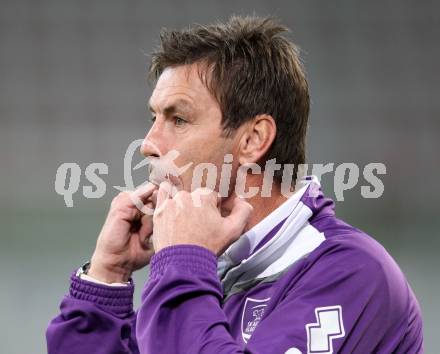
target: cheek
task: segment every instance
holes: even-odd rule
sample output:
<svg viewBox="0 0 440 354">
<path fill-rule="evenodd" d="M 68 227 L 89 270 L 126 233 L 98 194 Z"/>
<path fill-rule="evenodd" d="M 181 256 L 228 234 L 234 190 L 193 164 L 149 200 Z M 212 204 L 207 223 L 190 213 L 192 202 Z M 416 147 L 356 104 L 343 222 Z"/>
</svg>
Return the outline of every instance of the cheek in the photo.
<svg viewBox="0 0 440 354">
<path fill-rule="evenodd" d="M 223 155 L 218 155 L 213 158 L 203 161 L 199 164 L 194 164 L 191 169 L 185 177 L 186 182 L 192 189 L 201 187 L 205 187 L 220 192 L 222 196 L 226 196 L 230 195 L 231 191 L 235 187 L 236 169 L 233 164 L 227 163 L 224 164 Z"/>
<path fill-rule="evenodd" d="M 195 164 L 198 164 L 198 161 L 194 161 L 193 154 L 185 150 L 181 150 L 175 149 L 179 151 L 179 155 L 174 161 L 175 165 L 179 168 L 185 168 L 185 166 L 191 163 L 190 167 L 180 173 L 179 177 L 180 181 L 184 190 L 190 191 L 191 185 L 192 176 Z"/>
<path fill-rule="evenodd" d="M 174 147 L 179 152 L 179 156 L 175 159 L 175 163 L 179 168 L 189 163 L 192 163 L 191 167 L 180 175 L 180 178 L 183 184 L 185 190 L 190 191 L 193 184 L 193 178 L 195 187 L 203 186 L 207 186 L 208 178 L 212 181 L 214 178 L 208 176 L 207 168 L 202 168 L 201 164 L 209 163 L 216 167 L 216 173 L 212 171 L 209 173 L 215 177 L 215 184 L 209 183 L 208 187 L 212 186 L 218 191 L 221 169 L 224 162 L 224 155 L 231 152 L 231 142 L 220 138 L 218 136 L 207 138 L 209 134 L 205 134 L 202 139 L 193 140 L 179 143 L 179 147 Z M 233 186 L 235 181 L 231 177 L 231 186 Z M 211 166 L 210 169 L 214 170 Z"/>
<path fill-rule="evenodd" d="M 181 174 L 180 178 L 186 191 L 193 191 L 193 189 L 201 187 L 206 187 L 215 188 L 216 182 L 215 178 L 220 175 L 220 169 L 216 165 L 209 155 L 204 153 L 202 157 L 201 154 L 196 156 L 192 155 L 188 156 L 184 159 L 180 159 L 178 165 L 183 166 L 187 163 L 191 162 L 192 163 L 191 167 Z M 207 186 L 208 170 L 211 177 L 209 177 L 211 181 L 214 179 L 214 183 L 210 182 Z"/>
</svg>

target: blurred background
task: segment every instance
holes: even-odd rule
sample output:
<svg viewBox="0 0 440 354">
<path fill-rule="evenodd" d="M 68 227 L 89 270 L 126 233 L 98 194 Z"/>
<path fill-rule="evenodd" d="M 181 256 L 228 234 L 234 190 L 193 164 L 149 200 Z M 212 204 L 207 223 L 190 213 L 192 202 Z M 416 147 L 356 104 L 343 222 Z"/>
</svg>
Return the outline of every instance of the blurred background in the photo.
<svg viewBox="0 0 440 354">
<path fill-rule="evenodd" d="M 48 322 L 56 315 L 62 296 L 67 292 L 69 274 L 90 257 L 110 202 L 117 192 L 112 186 L 123 186 L 123 158 L 130 141 L 143 138 L 151 123 L 145 104 L 152 90 L 145 77 L 151 51 L 158 43 L 158 33 L 162 27 L 182 28 L 194 22 L 205 23 L 226 19 L 232 14 L 275 15 L 292 30 L 291 37 L 302 49 L 311 89 L 312 105 L 308 143 L 308 159 L 309 163 L 354 162 L 362 168 L 369 162 L 383 162 L 387 168 L 383 195 L 378 199 L 366 199 L 361 196 L 360 186 L 366 183 L 361 174 L 358 186 L 344 193 L 345 200 L 337 203 L 337 212 L 340 217 L 371 234 L 385 246 L 404 271 L 421 304 L 425 322 L 426 353 L 438 353 L 435 337 L 438 331 L 440 285 L 438 184 L 440 143 L 439 65 L 440 61 L 440 3 L 433 1 L 261 1 L 124 1 L 0 0 L 0 265 L 1 291 L 0 352 L 7 354 L 46 353 L 44 333 Z M 58 167 L 65 162 L 77 162 L 82 172 L 78 191 L 73 197 L 74 208 L 67 208 L 62 197 L 55 192 L 54 182 Z M 85 199 L 82 187 L 91 184 L 84 176 L 85 168 L 92 162 L 108 164 L 108 175 L 102 175 L 108 189 L 102 199 Z M 147 274 L 145 270 L 136 274 L 136 305 Z M 329 174 L 322 179 L 323 189 L 333 198 L 333 175 Z M 140 171 L 134 178 L 143 181 Z"/>
</svg>

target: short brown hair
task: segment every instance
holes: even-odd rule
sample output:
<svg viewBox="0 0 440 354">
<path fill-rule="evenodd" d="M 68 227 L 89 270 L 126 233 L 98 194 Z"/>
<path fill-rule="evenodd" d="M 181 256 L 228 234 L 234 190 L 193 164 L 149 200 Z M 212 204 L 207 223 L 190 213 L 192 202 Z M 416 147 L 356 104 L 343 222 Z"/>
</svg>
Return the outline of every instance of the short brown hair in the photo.
<svg viewBox="0 0 440 354">
<path fill-rule="evenodd" d="M 287 28 L 277 23 L 273 18 L 245 17 L 232 16 L 227 22 L 205 26 L 196 25 L 184 30 L 171 30 L 163 29 L 160 34 L 161 46 L 152 56 L 150 75 L 156 80 L 167 67 L 198 63 L 205 63 L 210 70 L 209 81 L 206 81 L 207 87 L 219 103 L 222 114 L 222 125 L 227 134 L 235 130 L 245 122 L 260 114 L 268 114 L 274 118 L 277 128 L 276 137 L 264 160 L 276 158 L 276 162 L 282 164 L 295 164 L 294 175 L 296 179 L 297 165 L 305 163 L 305 143 L 310 102 L 307 83 L 297 46 L 281 35 Z M 281 181 L 283 170 L 275 171 L 275 180 Z"/>
</svg>

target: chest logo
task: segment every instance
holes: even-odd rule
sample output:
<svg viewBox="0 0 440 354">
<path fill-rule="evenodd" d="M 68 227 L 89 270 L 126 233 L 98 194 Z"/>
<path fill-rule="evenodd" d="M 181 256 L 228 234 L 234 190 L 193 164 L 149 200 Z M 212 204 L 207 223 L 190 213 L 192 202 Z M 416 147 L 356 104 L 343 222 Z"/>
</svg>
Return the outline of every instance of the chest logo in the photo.
<svg viewBox="0 0 440 354">
<path fill-rule="evenodd" d="M 242 315 L 242 321 L 241 325 L 242 333 L 242 337 L 245 343 L 247 343 L 254 331 L 257 326 L 261 320 L 265 312 L 268 302 L 271 298 L 259 299 L 254 299 L 250 297 L 246 298 Z"/>
</svg>

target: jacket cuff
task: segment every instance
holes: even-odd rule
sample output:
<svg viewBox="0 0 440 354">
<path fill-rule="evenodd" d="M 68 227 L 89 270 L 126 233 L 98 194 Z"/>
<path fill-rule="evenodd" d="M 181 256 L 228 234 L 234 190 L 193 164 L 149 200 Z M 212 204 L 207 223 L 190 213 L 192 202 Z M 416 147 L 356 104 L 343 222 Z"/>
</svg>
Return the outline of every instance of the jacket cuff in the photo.
<svg viewBox="0 0 440 354">
<path fill-rule="evenodd" d="M 125 314 L 133 311 L 133 303 L 134 285 L 131 278 L 129 284 L 121 286 L 112 286 L 104 285 L 82 279 L 76 275 L 75 271 L 71 276 L 71 281 L 69 293 L 71 297 L 80 300 L 91 302 L 97 305 L 104 310 L 117 314 Z"/>
<path fill-rule="evenodd" d="M 189 271 L 193 273 L 198 273 L 206 275 L 210 274 L 217 277 L 217 258 L 215 254 L 204 247 L 193 245 L 172 245 L 161 250 L 152 257 L 150 271 L 150 277 L 153 279 L 162 276 L 166 269 L 170 266 L 176 266 L 183 271 Z"/>
</svg>

